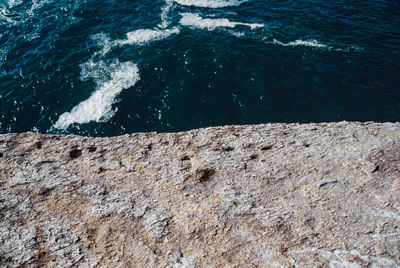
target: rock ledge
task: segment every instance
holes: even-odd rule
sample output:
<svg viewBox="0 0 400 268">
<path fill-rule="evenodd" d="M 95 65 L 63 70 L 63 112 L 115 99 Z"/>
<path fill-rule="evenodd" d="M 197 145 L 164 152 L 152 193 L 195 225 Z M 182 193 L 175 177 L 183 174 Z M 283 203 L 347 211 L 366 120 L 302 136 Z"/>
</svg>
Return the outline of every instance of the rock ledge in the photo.
<svg viewBox="0 0 400 268">
<path fill-rule="evenodd" d="M 74 136 L 44 135 L 29 133 L 0 135 L 0 267 L 155 267 L 400 267 L 400 123 L 355 123 L 342 122 L 321 124 L 277 124 L 217 127 L 170 134 L 142 133 L 110 138 L 94 138 Z"/>
</svg>

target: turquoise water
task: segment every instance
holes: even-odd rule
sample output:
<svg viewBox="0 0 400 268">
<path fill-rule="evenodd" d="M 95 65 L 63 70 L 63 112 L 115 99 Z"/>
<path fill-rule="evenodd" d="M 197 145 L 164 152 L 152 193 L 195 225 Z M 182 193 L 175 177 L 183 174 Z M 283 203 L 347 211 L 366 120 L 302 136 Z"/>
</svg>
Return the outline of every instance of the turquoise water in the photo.
<svg viewBox="0 0 400 268">
<path fill-rule="evenodd" d="M 143 131 L 178 131 L 207 126 L 277 122 L 368 121 L 400 121 L 400 1 L 325 1 L 313 0 L 285 1 L 251 0 L 144 0 L 140 1 L 50 0 L 0 0 L 0 133 L 31 131 L 46 133 L 71 133 L 95 136 L 110 136 Z"/>
</svg>

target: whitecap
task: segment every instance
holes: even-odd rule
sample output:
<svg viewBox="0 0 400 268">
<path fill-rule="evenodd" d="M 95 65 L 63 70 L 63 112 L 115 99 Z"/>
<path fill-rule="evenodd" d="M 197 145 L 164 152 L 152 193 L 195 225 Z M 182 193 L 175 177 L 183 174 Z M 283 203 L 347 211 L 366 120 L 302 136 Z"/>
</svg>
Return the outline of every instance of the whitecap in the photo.
<svg viewBox="0 0 400 268">
<path fill-rule="evenodd" d="M 264 24 L 252 23 L 234 22 L 224 18 L 219 19 L 203 18 L 198 14 L 194 13 L 181 13 L 182 19 L 181 17 L 180 24 L 185 26 L 203 29 L 213 30 L 219 27 L 224 27 L 233 28 L 239 25 L 251 27 L 249 28 L 253 29 L 263 27 L 264 27 Z"/>
<path fill-rule="evenodd" d="M 81 75 L 80 80 L 85 81 L 91 79 L 95 81 L 96 85 L 99 85 L 106 82 L 111 79 L 111 74 L 113 73 L 112 64 L 108 65 L 106 62 L 101 60 L 97 62 L 95 62 L 93 58 L 88 61 L 82 64 L 80 64 L 81 71 Z"/>
<path fill-rule="evenodd" d="M 180 34 L 180 29 L 176 27 L 175 28 L 162 30 L 158 29 L 140 29 L 127 33 L 125 39 L 111 40 L 107 34 L 103 33 L 99 33 L 92 36 L 91 39 L 94 40 L 101 49 L 100 51 L 94 53 L 93 57 L 98 56 L 99 54 L 103 56 L 107 54 L 112 48 L 118 46 L 131 45 L 135 44 L 138 45 L 142 45 L 150 42 L 164 39 L 174 34 Z"/>
<path fill-rule="evenodd" d="M 11 24 L 25 23 L 28 19 L 34 16 L 34 10 L 43 6 L 49 0 L 32 0 L 32 4 L 30 8 L 29 9 L 29 4 L 24 7 L 26 8 L 22 9 L 14 9 L 19 6 L 23 3 L 23 0 L 9 0 L 4 3 L 5 4 L 0 3 L 0 19 L 5 21 Z"/>
<path fill-rule="evenodd" d="M 147 43 L 151 41 L 154 41 L 164 39 L 174 34 L 178 34 L 180 33 L 180 29 L 176 27 L 175 27 L 171 29 L 162 30 L 156 29 L 140 29 L 130 32 L 129 31 L 126 35 L 126 39 L 119 40 L 115 40 L 113 43 L 116 45 L 123 45 L 142 44 Z"/>
<path fill-rule="evenodd" d="M 158 27 L 163 29 L 167 28 L 169 24 L 169 20 L 168 15 L 172 8 L 173 4 L 173 0 L 166 0 L 166 2 L 165 6 L 162 7 L 161 12 L 160 19 L 161 17 L 161 22 L 158 26 Z"/>
<path fill-rule="evenodd" d="M 234 36 L 238 38 L 242 38 L 246 36 L 247 35 L 243 32 L 239 32 L 232 30 L 227 31 L 233 36 Z"/>
<path fill-rule="evenodd" d="M 6 3 L 9 9 L 10 7 L 10 9 L 13 8 L 15 6 L 17 6 L 23 3 L 23 0 L 9 0 L 7 1 L 6 2 Z"/>
<path fill-rule="evenodd" d="M 177 3 L 181 5 L 188 6 L 193 6 L 207 8 L 221 8 L 231 6 L 237 6 L 243 3 L 248 1 L 244 0 L 240 1 L 238 0 L 173 0 Z"/>
<path fill-rule="evenodd" d="M 267 41 L 263 39 L 266 43 L 270 44 L 281 45 L 279 46 L 292 47 L 303 46 L 308 47 L 325 50 L 330 51 L 347 53 L 348 52 L 362 52 L 366 50 L 362 48 L 357 46 L 351 45 L 352 46 L 346 45 L 344 44 L 339 47 L 336 45 L 327 45 L 320 42 L 316 40 L 302 40 L 300 39 L 286 43 L 280 41 L 276 39 L 274 39 L 271 41 Z"/>
<path fill-rule="evenodd" d="M 77 123 L 81 124 L 93 121 L 102 122 L 109 120 L 115 112 L 112 109 L 112 104 L 115 103 L 115 99 L 120 92 L 124 89 L 134 86 L 140 78 L 138 66 L 130 62 L 121 63 L 117 62 L 108 66 L 103 60 L 95 62 L 94 60 L 98 54 L 104 55 L 110 51 L 112 47 L 136 44 L 144 44 L 149 42 L 163 39 L 175 34 L 179 34 L 180 29 L 176 27 L 163 30 L 157 29 L 141 29 L 126 33 L 126 39 L 116 40 L 112 41 L 106 34 L 102 33 L 92 36 L 92 39 L 96 41 L 102 48 L 102 50 L 94 54 L 92 58 L 87 62 L 80 65 L 81 69 L 81 80 L 84 81 L 90 79 L 94 80 L 98 88 L 88 99 L 83 101 L 76 106 L 69 112 L 62 114 L 54 125 L 54 128 L 61 129 L 66 129 L 72 124 Z"/>
<path fill-rule="evenodd" d="M 113 43 L 107 34 L 103 33 L 99 33 L 92 36 L 91 35 L 91 39 L 97 43 L 97 45 L 101 46 L 102 48 L 102 50 L 100 51 L 95 53 L 95 55 L 99 53 L 102 55 L 104 55 L 108 53 L 111 49 L 113 45 Z"/>
<path fill-rule="evenodd" d="M 5 46 L 2 48 L 0 48 L 0 68 L 2 68 L 2 65 L 6 62 L 7 56 L 9 52 L 10 47 L 9 46 Z M 2 72 L 3 70 L 0 69 Z"/>
<path fill-rule="evenodd" d="M 130 62 L 125 62 L 121 63 L 117 62 L 110 65 L 108 69 L 111 71 L 109 80 L 105 82 L 99 82 L 98 89 L 87 99 L 83 101 L 76 106 L 69 112 L 62 114 L 54 125 L 55 128 L 64 130 L 74 123 L 84 124 L 92 121 L 99 122 L 106 121 L 114 115 L 115 111 L 112 110 L 112 104 L 114 103 L 117 96 L 122 90 L 134 86 L 139 79 L 140 81 L 139 70 L 137 65 Z M 103 62 L 101 66 L 105 65 Z"/>
<path fill-rule="evenodd" d="M 35 15 L 36 10 L 40 9 L 41 8 L 50 1 L 46 0 L 33 0 L 32 2 L 32 6 L 30 8 L 27 12 L 28 15 L 33 16 Z"/>
<path fill-rule="evenodd" d="M 319 48 L 328 48 L 328 46 L 319 42 L 315 40 L 296 40 L 291 42 L 285 43 L 282 42 L 275 39 L 273 39 L 273 43 L 276 44 L 283 46 L 303 46 Z"/>
<path fill-rule="evenodd" d="M 7 22 L 5 23 L 14 25 L 17 24 L 18 21 L 10 17 L 10 12 L 5 5 L 0 5 L 0 22 Z"/>
<path fill-rule="evenodd" d="M 40 9 L 51 3 L 55 2 L 55 0 L 37 0 L 25 1 L 26 3 L 22 0 L 12 0 L 5 3 L 7 4 L 2 4 L 0 0 L 0 23 L 5 22 L 9 25 L 22 25 L 28 23 L 32 24 L 34 28 L 34 35 L 28 38 L 33 38 L 36 32 L 40 32 L 44 24 L 44 20 L 30 21 L 32 19 L 36 17 L 37 12 L 40 12 Z M 57 22 L 56 26 L 64 29 L 68 28 L 72 24 L 77 22 L 81 19 L 73 16 L 73 13 L 81 4 L 79 0 L 71 0 L 64 3 L 60 9 L 52 9 L 47 19 L 51 18 L 54 15 L 57 19 L 63 23 L 58 24 Z M 60 20 L 61 16 L 66 20 Z M 64 14 L 67 10 L 69 14 Z"/>
</svg>

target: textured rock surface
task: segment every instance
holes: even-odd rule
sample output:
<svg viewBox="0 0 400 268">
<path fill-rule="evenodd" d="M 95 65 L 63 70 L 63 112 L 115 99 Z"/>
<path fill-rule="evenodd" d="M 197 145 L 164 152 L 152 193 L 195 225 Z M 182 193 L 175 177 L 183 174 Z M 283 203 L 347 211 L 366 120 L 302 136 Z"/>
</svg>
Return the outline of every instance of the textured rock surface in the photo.
<svg viewBox="0 0 400 268">
<path fill-rule="evenodd" d="M 112 138 L 93 138 L 73 136 L 51 136 L 28 133 L 0 135 L 0 267 L 7 267 L 77 267 L 239 267 L 400 267 L 400 124 L 352 123 L 343 122 L 335 124 L 280 124 L 210 128 L 171 134 L 146 133 Z"/>
</svg>

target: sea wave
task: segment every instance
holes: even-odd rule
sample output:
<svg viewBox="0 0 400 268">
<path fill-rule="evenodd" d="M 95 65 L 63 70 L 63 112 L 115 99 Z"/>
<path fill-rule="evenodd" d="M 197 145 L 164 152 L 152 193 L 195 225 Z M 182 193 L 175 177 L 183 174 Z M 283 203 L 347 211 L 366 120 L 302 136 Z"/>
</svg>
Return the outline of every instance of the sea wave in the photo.
<svg viewBox="0 0 400 268">
<path fill-rule="evenodd" d="M 160 17 L 161 19 L 161 23 L 158 24 L 158 27 L 162 29 L 164 29 L 168 27 L 170 22 L 169 21 L 169 16 L 168 18 L 169 13 L 171 10 L 173 6 L 173 0 L 166 0 L 165 4 L 166 5 L 162 7 Z"/>
<path fill-rule="evenodd" d="M 110 65 L 107 64 L 103 57 L 114 47 L 119 47 L 127 45 L 144 45 L 150 42 L 161 40 L 180 33 L 180 27 L 184 26 L 197 29 L 205 29 L 212 31 L 220 27 L 233 29 L 238 26 L 243 26 L 248 27 L 253 30 L 257 28 L 262 28 L 266 25 L 259 23 L 251 23 L 232 21 L 226 18 L 217 18 L 203 17 L 198 13 L 181 13 L 180 26 L 169 28 L 169 14 L 173 8 L 173 2 L 183 5 L 216 8 L 239 4 L 244 1 L 200 0 L 195 1 L 185 0 L 166 0 L 165 5 L 162 7 L 160 17 L 162 22 L 153 29 L 139 29 L 126 33 L 126 38 L 113 40 L 105 33 L 100 33 L 92 36 L 101 49 L 93 54 L 89 61 L 80 65 L 81 69 L 81 80 L 93 79 L 97 88 L 91 96 L 77 105 L 69 112 L 62 114 L 53 126 L 54 128 L 64 130 L 74 123 L 82 124 L 92 122 L 90 121 L 101 122 L 107 121 L 117 112 L 111 108 L 115 102 L 118 95 L 122 90 L 133 87 L 140 78 L 138 66 L 131 62 L 118 63 L 118 61 Z M 302 46 L 334 50 L 334 48 L 315 40 L 297 40 L 285 43 L 275 39 L 269 43 L 285 46 Z M 244 32 L 234 32 L 234 30 L 227 30 L 233 35 L 240 37 L 245 37 Z"/>
<path fill-rule="evenodd" d="M 181 13 L 182 18 L 181 16 L 180 24 L 184 26 L 188 26 L 188 27 L 204 29 L 213 30 L 219 27 L 235 28 L 235 27 L 240 25 L 243 26 L 247 26 L 253 29 L 257 28 L 264 27 L 264 24 L 254 23 L 235 22 L 224 18 L 219 19 L 203 18 L 198 14 L 196 13 Z"/>
<path fill-rule="evenodd" d="M 65 130 L 72 124 L 77 123 L 81 124 L 88 123 L 92 121 L 99 122 L 107 121 L 114 115 L 115 111 L 112 107 L 118 94 L 124 89 L 134 86 L 140 78 L 138 65 L 129 62 L 121 63 L 117 62 L 108 66 L 106 62 L 102 60 L 103 56 L 116 46 L 132 45 L 134 44 L 141 45 L 166 38 L 174 34 L 179 34 L 180 29 L 176 27 L 163 30 L 157 29 L 140 29 L 126 33 L 126 39 L 111 40 L 106 34 L 102 33 L 97 34 L 92 37 L 102 49 L 93 54 L 90 60 L 80 65 L 81 69 L 81 81 L 93 79 L 98 89 L 87 99 L 77 105 L 69 112 L 62 114 L 53 126 L 55 128 Z"/>
<path fill-rule="evenodd" d="M 54 125 L 54 128 L 66 130 L 71 124 L 77 123 L 82 124 L 92 122 L 90 121 L 100 122 L 109 120 L 115 112 L 112 107 L 118 94 L 124 89 L 134 86 L 139 79 L 140 81 L 139 70 L 137 65 L 131 62 L 116 62 L 106 67 L 106 64 L 103 62 L 99 65 L 106 69 L 98 70 L 91 74 L 89 73 L 83 75 L 93 76 L 99 88 L 87 99 L 83 101 L 76 106 L 69 112 L 62 114 Z M 110 81 L 103 82 L 101 78 L 109 71 Z"/>
<path fill-rule="evenodd" d="M 2 4 L 0 0 L 0 22 L 6 22 L 7 25 L 22 25 L 27 22 L 31 19 L 35 17 L 36 11 L 41 9 L 46 5 L 51 4 L 55 2 L 54 0 L 33 0 L 26 3 L 22 0 L 9 0 Z M 58 12 L 67 10 L 74 9 L 78 7 L 78 0 L 75 0 L 75 2 L 67 3 L 63 10 L 58 10 L 54 9 L 53 11 Z M 71 18 L 72 20 L 77 18 Z"/>
<path fill-rule="evenodd" d="M 96 52 L 93 56 L 97 56 L 99 55 L 103 56 L 107 54 L 111 49 L 117 46 L 134 45 L 143 45 L 153 41 L 158 41 L 167 38 L 172 35 L 181 33 L 179 27 L 173 27 L 175 28 L 160 30 L 162 29 L 140 29 L 133 31 L 127 33 L 125 39 L 111 40 L 107 34 L 103 33 L 99 33 L 92 36 L 91 39 L 95 41 L 99 47 L 101 47 L 100 51 Z"/>
<path fill-rule="evenodd" d="M 241 0 L 243 1 L 235 0 L 175 0 L 173 1 L 181 5 L 188 6 L 193 6 L 207 8 L 221 8 L 231 6 L 237 6 L 243 3 L 243 2 L 247 2 L 247 0 Z"/>
<path fill-rule="evenodd" d="M 9 1 L 5 1 L 5 2 L 9 9 L 10 8 L 14 8 L 12 7 L 17 6 L 23 3 L 23 0 L 7 0 Z"/>
<path fill-rule="evenodd" d="M 118 40 L 116 40 L 112 43 L 115 45 L 120 45 L 118 46 L 137 44 L 143 44 L 147 43 L 151 41 L 155 41 L 164 39 L 174 34 L 179 34 L 180 30 L 179 28 L 175 27 L 171 29 L 160 30 L 156 29 L 140 29 L 126 33 L 126 39 Z"/>
<path fill-rule="evenodd" d="M 296 47 L 300 46 L 309 47 L 316 49 L 320 49 L 328 51 L 337 52 L 363 52 L 366 50 L 362 48 L 354 45 L 338 44 L 327 44 L 321 43 L 321 42 L 314 39 L 312 40 L 305 40 L 299 39 L 285 43 L 280 41 L 276 39 L 274 39 L 271 41 L 266 42 L 269 43 L 286 47 Z"/>
<path fill-rule="evenodd" d="M 275 39 L 273 39 L 272 43 L 277 44 L 283 46 L 304 46 L 318 48 L 328 48 L 328 46 L 319 42 L 316 40 L 296 40 L 291 42 L 285 43 L 282 42 Z"/>
</svg>

